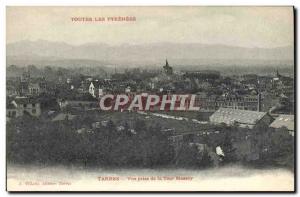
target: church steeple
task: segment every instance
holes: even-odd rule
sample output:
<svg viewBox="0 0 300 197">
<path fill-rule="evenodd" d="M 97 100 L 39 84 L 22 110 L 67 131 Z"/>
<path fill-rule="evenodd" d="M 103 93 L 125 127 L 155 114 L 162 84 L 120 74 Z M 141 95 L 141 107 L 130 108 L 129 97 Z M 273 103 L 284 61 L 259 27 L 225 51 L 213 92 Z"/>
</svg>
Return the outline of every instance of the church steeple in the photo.
<svg viewBox="0 0 300 197">
<path fill-rule="evenodd" d="M 278 78 L 282 76 L 279 74 L 278 68 L 276 71 L 276 77 Z"/>
<path fill-rule="evenodd" d="M 173 68 L 170 66 L 169 65 L 167 58 L 166 61 L 165 66 L 163 66 L 164 72 L 169 75 L 172 75 L 173 73 Z"/>
<path fill-rule="evenodd" d="M 164 66 L 169 67 L 168 60 L 166 58 L 166 65 Z"/>
</svg>

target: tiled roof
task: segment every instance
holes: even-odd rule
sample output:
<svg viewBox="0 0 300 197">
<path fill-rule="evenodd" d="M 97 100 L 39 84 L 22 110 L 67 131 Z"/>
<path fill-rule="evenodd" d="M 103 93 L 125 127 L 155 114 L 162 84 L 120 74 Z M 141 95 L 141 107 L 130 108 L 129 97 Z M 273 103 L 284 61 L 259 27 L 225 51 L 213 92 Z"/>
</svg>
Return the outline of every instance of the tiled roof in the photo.
<svg viewBox="0 0 300 197">
<path fill-rule="evenodd" d="M 219 123 L 232 124 L 235 122 L 243 124 L 251 125 L 255 125 L 257 121 L 258 121 L 263 118 L 266 114 L 266 112 L 261 112 L 245 110 L 241 110 L 228 108 L 220 108 L 220 109 L 210 116 L 210 121 L 214 123 Z"/>
<path fill-rule="evenodd" d="M 278 128 L 285 127 L 289 130 L 292 131 L 294 131 L 294 115 L 281 115 L 275 119 L 270 126 L 270 127 L 274 128 Z"/>
</svg>

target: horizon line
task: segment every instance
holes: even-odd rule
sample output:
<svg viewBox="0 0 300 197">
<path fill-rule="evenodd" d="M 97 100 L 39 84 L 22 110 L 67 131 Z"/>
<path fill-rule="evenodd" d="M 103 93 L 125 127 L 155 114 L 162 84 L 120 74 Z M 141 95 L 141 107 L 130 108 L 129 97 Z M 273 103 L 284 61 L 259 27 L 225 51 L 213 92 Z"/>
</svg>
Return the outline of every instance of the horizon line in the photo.
<svg viewBox="0 0 300 197">
<path fill-rule="evenodd" d="M 63 41 L 53 41 L 42 39 L 31 40 L 29 39 L 24 39 L 26 40 L 21 40 L 17 41 L 9 42 L 6 41 L 6 46 L 11 44 L 15 44 L 23 42 L 30 42 L 34 43 L 39 42 L 46 42 L 53 43 L 64 44 L 72 46 L 78 47 L 86 45 L 90 45 L 95 44 L 95 45 L 100 44 L 106 45 L 112 47 L 117 47 L 125 45 L 130 45 L 132 46 L 137 45 L 135 46 L 142 45 L 161 44 L 163 43 L 168 44 L 195 44 L 211 46 L 215 46 L 234 47 L 238 48 L 257 49 L 274 49 L 281 48 L 294 47 L 294 43 L 293 45 L 285 45 L 273 47 L 265 47 L 251 46 L 247 46 L 231 45 L 219 43 L 213 43 L 193 42 L 176 42 L 164 41 L 160 42 L 136 43 L 131 43 L 127 42 L 116 44 L 112 44 L 104 42 L 88 42 L 80 44 L 71 44 L 67 42 Z"/>
</svg>

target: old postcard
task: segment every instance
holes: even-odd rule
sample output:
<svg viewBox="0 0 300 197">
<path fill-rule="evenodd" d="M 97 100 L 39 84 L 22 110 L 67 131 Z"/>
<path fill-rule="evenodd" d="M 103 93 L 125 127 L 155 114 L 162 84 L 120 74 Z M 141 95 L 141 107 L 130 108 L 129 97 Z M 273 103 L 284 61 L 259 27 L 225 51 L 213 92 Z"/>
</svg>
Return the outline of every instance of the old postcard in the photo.
<svg viewBox="0 0 300 197">
<path fill-rule="evenodd" d="M 113 192 L 130 191 L 158 191 L 173 192 L 180 191 L 191 192 L 254 191 L 269 192 L 280 191 L 293 192 L 295 188 L 295 88 L 294 41 L 294 8 L 290 6 L 208 7 L 193 6 L 103 7 L 36 7 L 8 6 L 6 12 L 6 149 L 7 191 L 109 191 Z"/>
</svg>

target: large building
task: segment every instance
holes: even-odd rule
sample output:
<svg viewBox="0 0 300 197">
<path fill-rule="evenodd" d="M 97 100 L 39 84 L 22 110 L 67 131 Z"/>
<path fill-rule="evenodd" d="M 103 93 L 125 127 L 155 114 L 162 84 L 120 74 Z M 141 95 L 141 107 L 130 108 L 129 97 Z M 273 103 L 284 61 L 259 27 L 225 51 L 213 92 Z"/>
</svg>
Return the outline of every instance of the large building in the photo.
<svg viewBox="0 0 300 197">
<path fill-rule="evenodd" d="M 248 128 L 252 129 L 255 126 L 260 124 L 264 124 L 269 125 L 272 121 L 273 119 L 268 113 L 264 112 L 251 111 L 247 110 L 242 110 L 227 108 L 220 108 L 220 109 L 210 116 L 210 122 L 216 124 L 220 124 L 224 123 L 227 125 L 237 125 L 240 127 Z"/>
<path fill-rule="evenodd" d="M 6 116 L 9 118 L 14 118 L 25 115 L 26 114 L 37 117 L 41 115 L 41 112 L 40 103 L 34 99 L 32 99 L 25 97 L 21 97 L 23 98 L 16 98 L 13 100 L 7 102 Z"/>
<path fill-rule="evenodd" d="M 220 108 L 220 107 L 227 108 L 256 111 L 262 111 L 261 102 L 261 98 L 260 94 L 256 95 L 252 95 L 234 96 L 218 96 L 214 95 L 208 96 L 205 94 L 198 93 L 196 97 L 196 102 L 195 100 L 196 106 L 200 106 L 200 110 L 205 111 L 214 111 Z"/>
<path fill-rule="evenodd" d="M 294 136 L 295 125 L 294 124 L 294 115 L 280 115 L 272 122 L 273 123 L 269 126 L 276 129 L 285 128 L 288 130 L 290 135 Z"/>
</svg>

